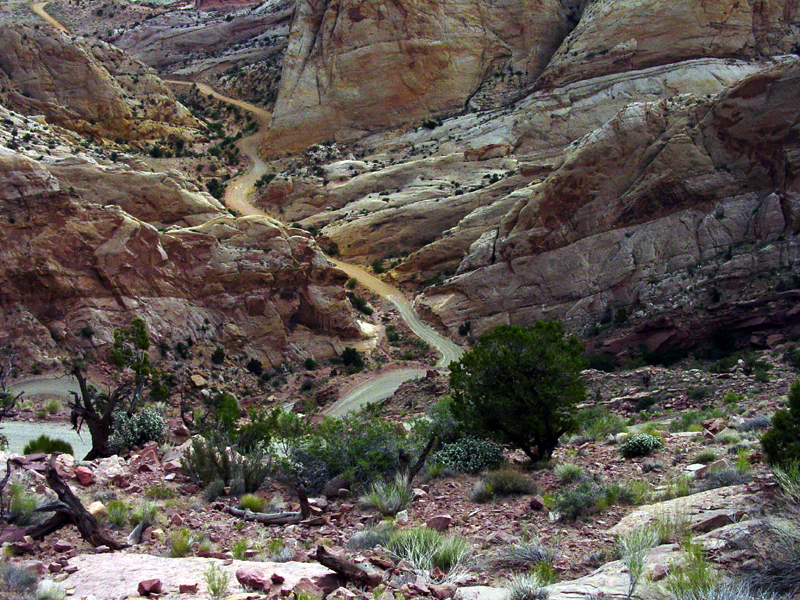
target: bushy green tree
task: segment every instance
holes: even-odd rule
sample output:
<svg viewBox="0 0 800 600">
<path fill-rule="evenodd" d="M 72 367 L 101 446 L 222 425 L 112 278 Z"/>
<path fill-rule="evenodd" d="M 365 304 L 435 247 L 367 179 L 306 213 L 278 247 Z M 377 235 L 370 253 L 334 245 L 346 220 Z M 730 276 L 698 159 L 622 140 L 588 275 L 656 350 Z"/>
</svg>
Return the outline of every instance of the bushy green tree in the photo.
<svg viewBox="0 0 800 600">
<path fill-rule="evenodd" d="M 780 409 L 773 415 L 770 429 L 765 432 L 761 439 L 761 443 L 768 463 L 774 466 L 786 466 L 800 459 L 800 438 L 798 434 L 800 430 L 800 379 L 796 379 L 791 386 L 788 397 L 788 409 Z"/>
<path fill-rule="evenodd" d="M 148 353 L 150 342 L 144 321 L 135 317 L 129 327 L 115 330 L 113 346 L 109 354 L 109 361 L 119 368 L 118 385 L 107 394 L 88 383 L 79 364 L 74 365 L 72 373 L 79 382 L 80 394 L 73 393 L 73 398 L 69 403 L 71 423 L 79 433 L 84 425 L 88 427 L 92 441 L 92 448 L 84 460 L 110 456 L 113 451 L 108 443 L 118 420 L 132 417 L 147 401 L 163 401 L 169 396 L 169 376 L 152 366 Z M 139 419 L 128 420 L 129 432 L 138 442 L 148 441 L 153 438 L 143 434 L 138 427 Z M 155 431 L 152 420 L 149 416 L 141 422 L 147 423 L 147 431 Z"/>
<path fill-rule="evenodd" d="M 586 396 L 580 373 L 584 367 L 583 346 L 575 337 L 566 337 L 562 325 L 555 321 L 537 321 L 533 326 L 525 327 L 517 325 L 503 326 L 481 336 L 471 351 L 465 354 L 460 361 L 451 366 L 450 383 L 453 394 L 453 406 L 456 416 L 473 432 L 520 449 L 533 460 L 549 460 L 561 436 L 576 429 L 575 408 Z"/>
</svg>

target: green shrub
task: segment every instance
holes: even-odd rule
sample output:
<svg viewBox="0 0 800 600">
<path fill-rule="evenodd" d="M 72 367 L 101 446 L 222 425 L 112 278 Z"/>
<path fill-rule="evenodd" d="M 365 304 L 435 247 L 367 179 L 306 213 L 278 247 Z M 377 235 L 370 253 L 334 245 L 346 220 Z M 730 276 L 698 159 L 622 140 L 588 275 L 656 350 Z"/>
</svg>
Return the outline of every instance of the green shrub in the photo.
<svg viewBox="0 0 800 600">
<path fill-rule="evenodd" d="M 672 570 L 665 580 L 664 586 L 672 598 L 680 598 L 687 599 L 695 597 L 701 597 L 716 586 L 719 582 L 719 578 L 707 559 L 703 547 L 699 544 L 687 539 L 682 552 L 683 564 Z"/>
<path fill-rule="evenodd" d="M 369 305 L 366 299 L 351 292 L 347 292 L 347 297 L 353 307 L 360 312 L 368 316 L 372 315 L 374 311 Z"/>
<path fill-rule="evenodd" d="M 240 538 L 232 543 L 230 549 L 232 556 L 235 560 L 246 560 L 247 556 L 247 552 L 249 549 L 249 545 L 248 540 L 244 538 Z"/>
<path fill-rule="evenodd" d="M 413 492 L 411 486 L 403 474 L 397 473 L 393 481 L 388 482 L 382 481 L 375 482 L 370 488 L 368 492 L 360 498 L 361 505 L 367 508 L 376 509 L 382 516 L 393 516 L 410 504 L 413 499 Z"/>
<path fill-rule="evenodd" d="M 263 373 L 263 365 L 261 361 L 255 358 L 250 358 L 245 368 L 251 373 L 257 376 L 261 376 Z"/>
<path fill-rule="evenodd" d="M 368 527 L 361 531 L 354 534 L 347 542 L 347 547 L 352 550 L 357 551 L 369 549 L 379 546 L 386 547 L 396 531 L 393 525 L 388 523 L 383 523 L 375 527 Z"/>
<path fill-rule="evenodd" d="M 800 459 L 800 438 L 797 434 L 800 429 L 800 379 L 796 379 L 791 385 L 788 398 L 788 409 L 780 409 L 773 415 L 770 428 L 761 436 L 761 444 L 765 454 L 766 461 L 771 465 L 784 466 Z"/>
<path fill-rule="evenodd" d="M 555 471 L 562 485 L 571 483 L 584 478 L 585 474 L 581 467 L 572 463 L 564 463 L 556 466 Z"/>
<path fill-rule="evenodd" d="M 602 440 L 606 438 L 610 435 L 616 434 L 626 430 L 625 420 L 614 414 L 603 406 L 593 406 L 579 410 L 576 417 L 578 424 L 578 430 L 580 435 L 596 440 Z"/>
<path fill-rule="evenodd" d="M 257 513 L 263 512 L 267 504 L 266 499 L 251 493 L 249 493 L 242 496 L 239 500 L 239 507 Z"/>
<path fill-rule="evenodd" d="M 186 556 L 189 552 L 194 541 L 194 538 L 190 531 L 186 528 L 182 528 L 170 536 L 170 546 L 169 555 L 173 558 L 180 558 Z"/>
<path fill-rule="evenodd" d="M 307 358 L 306 358 L 304 362 L 304 366 L 306 370 L 315 370 L 317 366 L 316 362 L 313 358 L 309 357 Z"/>
<path fill-rule="evenodd" d="M 645 433 L 640 433 L 630 437 L 620 445 L 620 451 L 623 457 L 627 458 L 642 457 L 650 455 L 654 451 L 663 447 L 663 443 L 659 437 Z"/>
<path fill-rule="evenodd" d="M 495 468 L 503 462 L 503 453 L 502 446 L 490 440 L 465 436 L 455 442 L 443 445 L 441 449 L 431 456 L 431 461 L 454 471 L 474 474 L 483 470 Z"/>
<path fill-rule="evenodd" d="M 217 347 L 213 352 L 211 356 L 211 360 L 213 364 L 217 365 L 221 365 L 224 361 L 226 356 L 223 347 Z"/>
<path fill-rule="evenodd" d="M 223 568 L 216 564 L 212 564 L 204 573 L 204 577 L 208 590 L 212 600 L 220 600 L 227 595 L 230 582 L 230 575 Z"/>
<path fill-rule="evenodd" d="M 519 574 L 511 577 L 505 586 L 508 593 L 509 600 L 547 600 L 549 593 L 545 584 L 537 574 Z"/>
<path fill-rule="evenodd" d="M 55 439 L 51 438 L 44 433 L 37 438 L 28 442 L 23 449 L 23 454 L 27 455 L 41 452 L 47 454 L 58 452 L 66 454 L 73 455 L 73 450 L 71 445 L 67 442 L 60 439 Z"/>
<path fill-rule="evenodd" d="M 161 512 L 161 508 L 156 503 L 150 502 L 144 502 L 134 507 L 130 510 L 130 524 L 134 527 L 140 523 L 143 522 L 154 524 L 159 513 Z"/>
<path fill-rule="evenodd" d="M 163 500 L 175 498 L 177 496 L 177 492 L 173 489 L 163 484 L 152 484 L 145 489 L 145 496 L 152 499 Z"/>
<path fill-rule="evenodd" d="M 629 582 L 626 596 L 628 600 L 632 597 L 644 572 L 646 552 L 656 546 L 659 541 L 656 531 L 649 527 L 641 527 L 618 539 L 618 548 L 621 559 L 628 572 Z"/>
<path fill-rule="evenodd" d="M 569 488 L 563 488 L 556 494 L 553 505 L 553 509 L 559 513 L 561 519 L 569 521 L 573 521 L 581 517 L 594 513 L 596 510 L 596 505 L 602 493 L 602 489 L 595 482 L 581 482 L 577 486 Z"/>
<path fill-rule="evenodd" d="M 353 290 L 357 286 L 358 282 L 356 278 L 350 278 L 345 282 L 345 287 L 350 290 Z"/>
<path fill-rule="evenodd" d="M 707 449 L 699 451 L 694 457 L 693 460 L 694 463 L 705 464 L 710 464 L 718 459 L 718 455 L 716 451 L 712 449 Z"/>
<path fill-rule="evenodd" d="M 340 419 L 327 417 L 320 421 L 292 452 L 289 460 L 285 465 L 285 475 L 293 480 L 302 482 L 310 492 L 319 491 L 329 479 L 341 475 L 353 482 L 360 482 L 366 485 L 380 477 L 392 477 L 399 467 L 398 455 L 405 442 L 405 432 L 403 428 L 378 416 L 373 408 L 368 408 Z"/>
<path fill-rule="evenodd" d="M 16 597 L 29 598 L 32 596 L 37 584 L 38 579 L 34 571 L 17 565 L 6 562 L 0 562 L 0 591 L 13 594 L 12 598 Z"/>
<path fill-rule="evenodd" d="M 129 509 L 125 502 L 121 500 L 111 500 L 106 505 L 106 522 L 112 527 L 116 529 L 122 529 L 127 525 L 129 514 Z"/>
<path fill-rule="evenodd" d="M 536 493 L 536 487 L 533 481 L 523 473 L 515 469 L 509 468 L 503 468 L 487 473 L 476 486 L 471 495 L 472 501 L 480 503 L 487 502 L 501 497 Z"/>
<path fill-rule="evenodd" d="M 154 407 L 147 407 L 139 412 L 131 415 L 123 411 L 118 411 L 114 416 L 114 430 L 109 439 L 109 449 L 115 453 L 120 453 L 143 445 L 151 441 L 162 442 L 164 437 L 165 422 L 160 412 Z"/>
<path fill-rule="evenodd" d="M 9 486 L 9 495 L 10 497 L 7 518 L 7 523 L 22 527 L 30 525 L 34 522 L 35 511 L 38 506 L 39 502 L 38 496 L 28 491 L 27 487 L 19 481 L 16 481 Z"/>
<path fill-rule="evenodd" d="M 258 489 L 272 469 L 272 462 L 259 450 L 243 456 L 233 449 L 227 448 L 222 440 L 212 441 L 198 436 L 193 438 L 191 447 L 184 455 L 181 462 L 182 470 L 193 482 L 202 487 L 206 487 L 215 482 L 219 481 L 226 487 L 236 488 L 234 493 L 254 492 Z"/>
<path fill-rule="evenodd" d="M 360 372 L 364 367 L 363 357 L 359 351 L 351 347 L 345 347 L 340 356 L 342 364 L 346 367 L 348 372 L 352 374 L 353 373 Z"/>
<path fill-rule="evenodd" d="M 554 563 L 556 559 L 556 555 L 555 551 L 545 546 L 542 542 L 537 539 L 533 539 L 528 541 L 512 543 L 501 547 L 493 564 L 498 568 L 519 569 L 532 567 L 542 562 Z"/>
<path fill-rule="evenodd" d="M 468 541 L 464 538 L 453 536 L 446 536 L 432 529 L 426 528 L 414 528 L 396 533 L 388 542 L 387 549 L 399 560 L 405 559 L 410 563 L 417 574 L 428 578 L 434 583 L 449 582 L 457 582 L 466 574 L 467 566 L 471 556 L 471 549 Z M 438 568 L 444 575 L 438 578 L 434 571 Z"/>
<path fill-rule="evenodd" d="M 51 415 L 55 415 L 61 410 L 61 406 L 58 400 L 54 399 L 50 399 L 45 403 L 44 407 L 47 412 Z"/>
<path fill-rule="evenodd" d="M 35 600 L 64 600 L 66 597 L 66 591 L 61 583 L 45 580 L 40 583 L 36 591 Z"/>
</svg>

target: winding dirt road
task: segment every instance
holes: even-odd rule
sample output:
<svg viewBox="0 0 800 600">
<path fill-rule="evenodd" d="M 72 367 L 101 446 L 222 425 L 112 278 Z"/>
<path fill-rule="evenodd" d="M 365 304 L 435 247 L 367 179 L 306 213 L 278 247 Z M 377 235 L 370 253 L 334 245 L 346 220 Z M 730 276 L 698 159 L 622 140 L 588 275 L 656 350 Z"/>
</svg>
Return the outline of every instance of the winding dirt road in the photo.
<svg viewBox="0 0 800 600">
<path fill-rule="evenodd" d="M 50 2 L 34 2 L 29 6 L 34 13 L 56 29 L 70 35 L 69 29 L 48 13 L 46 12 L 45 7 Z"/>
<path fill-rule="evenodd" d="M 197 85 L 200 92 L 221 101 L 238 106 L 253 113 L 261 126 L 253 135 L 241 139 L 237 144 L 241 152 L 250 158 L 252 166 L 249 171 L 229 183 L 224 198 L 225 205 L 246 216 L 270 216 L 253 205 L 250 198 L 256 182 L 267 170 L 267 164 L 259 157 L 258 149 L 265 138 L 271 114 L 260 107 L 222 95 L 206 84 L 166 80 L 167 83 L 181 85 Z M 459 359 L 464 351 L 450 340 L 442 336 L 418 317 L 412 305 L 400 290 L 379 279 L 362 268 L 345 262 L 328 258 L 338 267 L 365 287 L 394 304 L 401 317 L 415 334 L 437 350 L 441 356 L 436 366 L 445 369 L 451 362 Z M 324 410 L 325 414 L 340 417 L 367 404 L 376 402 L 391 396 L 403 382 L 425 376 L 427 368 L 404 368 L 389 371 L 371 378 L 348 391 L 342 398 Z"/>
<path fill-rule="evenodd" d="M 184 86 L 196 86 L 201 93 L 250 112 L 257 120 L 259 128 L 255 133 L 240 140 L 237 145 L 241 152 L 250 158 L 252 165 L 248 171 L 230 182 L 226 189 L 224 200 L 226 206 L 244 216 L 270 216 L 252 204 L 250 197 L 254 190 L 256 181 L 267 172 L 267 166 L 257 152 L 265 138 L 271 116 L 270 112 L 252 104 L 222 95 L 206 84 L 185 81 L 165 80 L 168 84 Z M 394 304 L 401 317 L 415 334 L 438 351 L 441 356 L 436 366 L 445 370 L 451 362 L 459 359 L 463 353 L 462 349 L 450 340 L 442 336 L 418 317 L 411 303 L 400 290 L 379 279 L 360 267 L 329 258 L 339 268 L 378 295 Z M 428 369 L 416 367 L 390 370 L 372 377 L 351 389 L 339 400 L 323 411 L 330 416 L 342 416 L 365 405 L 379 401 L 391 396 L 403 382 L 423 377 Z M 28 384 L 22 383 L 19 389 L 29 394 L 42 393 L 33 390 L 42 386 L 54 391 L 55 387 L 68 391 L 63 379 L 43 380 Z M 69 33 L 68 29 L 45 10 L 46 2 L 31 3 L 31 10 L 58 30 Z"/>
</svg>

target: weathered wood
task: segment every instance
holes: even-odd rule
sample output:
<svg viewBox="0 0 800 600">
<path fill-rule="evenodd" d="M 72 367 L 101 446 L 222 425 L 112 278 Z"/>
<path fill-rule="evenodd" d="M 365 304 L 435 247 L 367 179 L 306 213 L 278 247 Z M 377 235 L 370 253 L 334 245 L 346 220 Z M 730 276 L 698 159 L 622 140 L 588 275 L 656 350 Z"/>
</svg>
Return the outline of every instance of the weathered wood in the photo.
<svg viewBox="0 0 800 600">
<path fill-rule="evenodd" d="M 345 579 L 353 582 L 373 588 L 382 583 L 382 577 L 376 573 L 370 573 L 361 567 L 350 561 L 332 552 L 324 546 L 321 545 L 316 548 L 315 558 L 321 564 L 332 570 Z"/>
<path fill-rule="evenodd" d="M 54 516 L 43 524 L 29 528 L 25 533 L 38 540 L 69 524 L 74 524 L 83 538 L 95 547 L 106 546 L 112 550 L 117 550 L 127 547 L 126 543 L 122 544 L 104 534 L 101 529 L 95 517 L 88 512 L 69 487 L 60 477 L 55 467 L 56 454 L 50 460 L 46 474 L 47 485 L 56 493 L 60 502 L 49 507 L 55 512 Z"/>
<path fill-rule="evenodd" d="M 300 523 L 303 519 L 302 513 L 294 511 L 290 512 L 272 513 L 257 513 L 253 512 L 248 509 L 238 509 L 234 507 L 226 507 L 226 511 L 233 515 L 241 518 L 247 521 L 253 521 L 268 525 L 281 525 L 296 524 Z"/>
<path fill-rule="evenodd" d="M 307 495 L 303 486 L 302 485 L 297 487 L 297 494 L 300 506 L 300 510 L 303 521 L 311 517 L 311 511 Z"/>
<path fill-rule="evenodd" d="M 434 446 L 437 438 L 436 434 L 432 434 L 424 449 L 413 466 L 407 468 L 404 473 L 409 486 L 411 485 L 414 479 L 424 466 L 427 458 Z"/>
</svg>

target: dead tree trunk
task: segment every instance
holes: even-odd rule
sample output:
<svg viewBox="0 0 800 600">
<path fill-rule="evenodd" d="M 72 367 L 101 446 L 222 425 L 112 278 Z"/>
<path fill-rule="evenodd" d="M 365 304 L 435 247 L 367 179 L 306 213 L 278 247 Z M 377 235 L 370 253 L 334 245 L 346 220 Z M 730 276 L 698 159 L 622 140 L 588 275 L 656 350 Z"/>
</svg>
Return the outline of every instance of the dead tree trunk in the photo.
<svg viewBox="0 0 800 600">
<path fill-rule="evenodd" d="M 354 563 L 343 558 L 333 553 L 323 545 L 318 546 L 314 557 L 321 564 L 327 567 L 335 572 L 346 580 L 373 588 L 381 583 L 382 577 L 376 573 L 370 573 L 365 570 Z"/>
<path fill-rule="evenodd" d="M 69 487 L 60 477 L 55 467 L 55 455 L 49 461 L 46 477 L 47 484 L 58 496 L 60 503 L 37 509 L 41 512 L 56 512 L 49 520 L 42 524 L 29 528 L 25 533 L 36 540 L 41 540 L 47 535 L 56 531 L 69 524 L 74 524 L 84 539 L 95 547 L 106 546 L 112 550 L 118 550 L 126 547 L 103 533 L 95 517 L 88 512 Z"/>
</svg>

